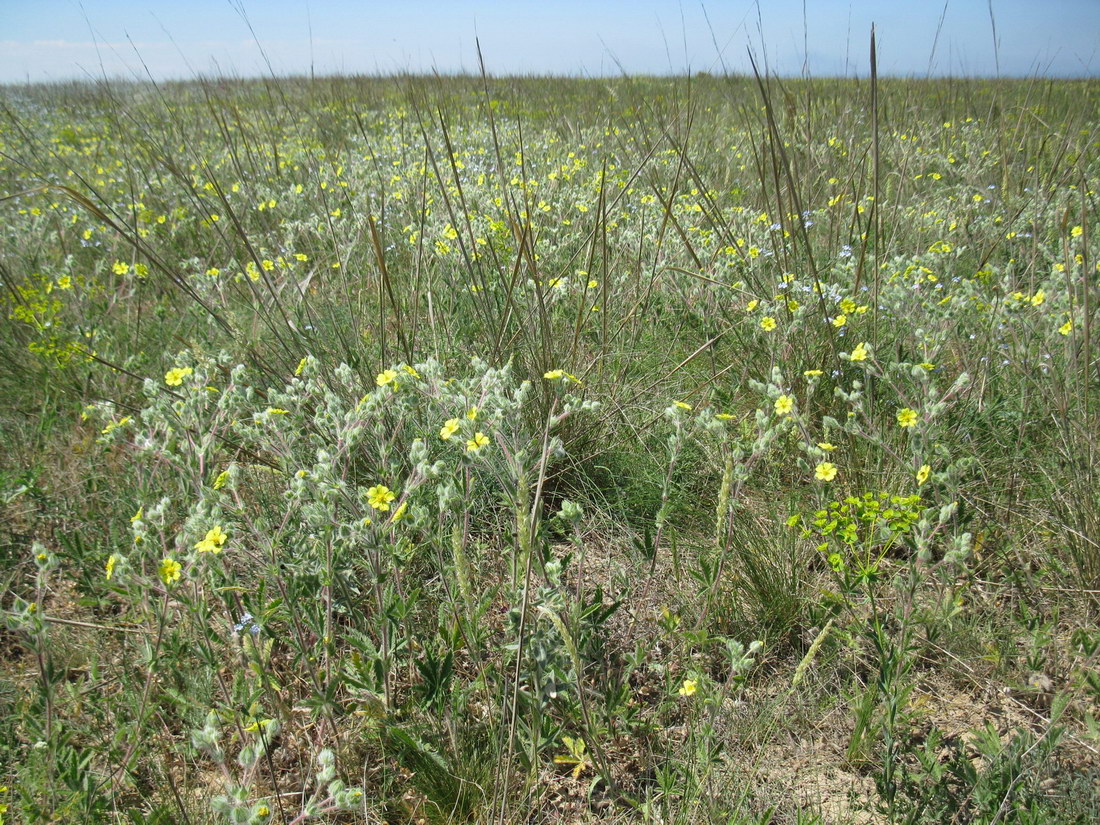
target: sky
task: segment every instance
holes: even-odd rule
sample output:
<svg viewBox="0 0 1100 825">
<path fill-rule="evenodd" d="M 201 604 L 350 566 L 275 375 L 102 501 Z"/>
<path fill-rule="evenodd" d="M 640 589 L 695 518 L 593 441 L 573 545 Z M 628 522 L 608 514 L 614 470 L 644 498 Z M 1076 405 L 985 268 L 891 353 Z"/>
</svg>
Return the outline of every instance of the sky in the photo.
<svg viewBox="0 0 1100 825">
<path fill-rule="evenodd" d="M 1097 77 L 1100 73 L 1100 0 L 775 0 L 536 0 L 389 0 L 0 0 L 0 83 L 110 77 L 172 79 L 218 74 L 247 77 L 294 74 L 364 74 L 477 72 L 479 43 L 489 73 L 605 76 L 626 73 L 741 72 L 749 70 L 748 52 L 773 72 L 788 75 L 866 75 L 871 24 L 875 23 L 880 74 L 921 77 L 929 75 Z"/>
</svg>

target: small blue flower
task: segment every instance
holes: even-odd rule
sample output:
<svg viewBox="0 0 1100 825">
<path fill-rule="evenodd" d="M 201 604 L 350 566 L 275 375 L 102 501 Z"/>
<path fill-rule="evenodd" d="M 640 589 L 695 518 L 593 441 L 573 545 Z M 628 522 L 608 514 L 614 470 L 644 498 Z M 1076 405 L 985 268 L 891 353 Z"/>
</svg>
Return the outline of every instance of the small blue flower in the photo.
<svg viewBox="0 0 1100 825">
<path fill-rule="evenodd" d="M 261 629 L 259 625 L 254 622 L 254 618 L 250 612 L 246 612 L 241 617 L 238 623 L 234 625 L 234 631 L 238 633 L 247 628 L 254 636 L 259 633 Z"/>
</svg>

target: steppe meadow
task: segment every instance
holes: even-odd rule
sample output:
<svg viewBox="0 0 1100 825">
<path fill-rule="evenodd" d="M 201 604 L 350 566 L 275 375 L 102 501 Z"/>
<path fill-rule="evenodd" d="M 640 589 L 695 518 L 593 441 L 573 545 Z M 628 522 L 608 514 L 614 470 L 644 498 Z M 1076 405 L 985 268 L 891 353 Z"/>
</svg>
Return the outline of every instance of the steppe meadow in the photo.
<svg viewBox="0 0 1100 825">
<path fill-rule="evenodd" d="M 490 74 L 9 84 L 0 92 L 0 823 L 532 823 L 1048 825 L 1100 821 L 1100 152 L 1096 80 L 782 77 L 759 73 L 574 79 Z"/>
</svg>

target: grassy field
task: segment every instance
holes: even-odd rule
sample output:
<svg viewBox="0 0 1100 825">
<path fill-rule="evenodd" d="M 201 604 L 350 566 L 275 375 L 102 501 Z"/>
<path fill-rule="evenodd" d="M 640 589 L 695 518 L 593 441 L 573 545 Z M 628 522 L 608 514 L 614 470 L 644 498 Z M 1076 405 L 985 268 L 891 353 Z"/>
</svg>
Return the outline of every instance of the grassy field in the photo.
<svg viewBox="0 0 1100 825">
<path fill-rule="evenodd" d="M 183 84 L 10 86 L 0 89 L 0 787 L 0 823 L 800 823 L 1090 823 L 1100 819 L 1100 257 L 1098 85 L 1095 81 L 792 80 L 697 77 L 599 80 L 447 78 L 213 80 Z"/>
</svg>

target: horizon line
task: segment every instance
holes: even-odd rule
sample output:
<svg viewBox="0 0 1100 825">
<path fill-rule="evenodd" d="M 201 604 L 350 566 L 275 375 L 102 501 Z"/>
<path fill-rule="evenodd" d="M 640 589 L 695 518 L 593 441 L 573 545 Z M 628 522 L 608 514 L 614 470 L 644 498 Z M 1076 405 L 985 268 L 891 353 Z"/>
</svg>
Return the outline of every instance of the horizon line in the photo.
<svg viewBox="0 0 1100 825">
<path fill-rule="evenodd" d="M 372 72 L 328 72 L 315 74 L 309 71 L 281 74 L 251 74 L 245 75 L 196 73 L 190 75 L 159 78 L 138 78 L 119 75 L 17 80 L 0 80 L 0 88 L 23 88 L 39 86 L 84 85 L 185 85 L 191 83 L 216 82 L 301 81 L 429 79 L 553 80 L 596 81 L 647 79 L 728 80 L 754 79 L 754 72 L 713 72 L 704 70 L 681 72 L 579 73 L 544 72 L 510 73 L 480 72 L 460 69 L 454 70 Z M 1001 72 L 997 74 L 928 73 L 924 74 L 879 72 L 876 78 L 880 80 L 928 81 L 1015 81 L 1034 80 L 1076 82 L 1094 82 L 1100 80 L 1100 74 L 1050 74 Z M 787 80 L 815 80 L 828 81 L 851 80 L 871 80 L 870 71 L 850 72 L 845 74 L 766 71 L 760 77 Z"/>
</svg>

